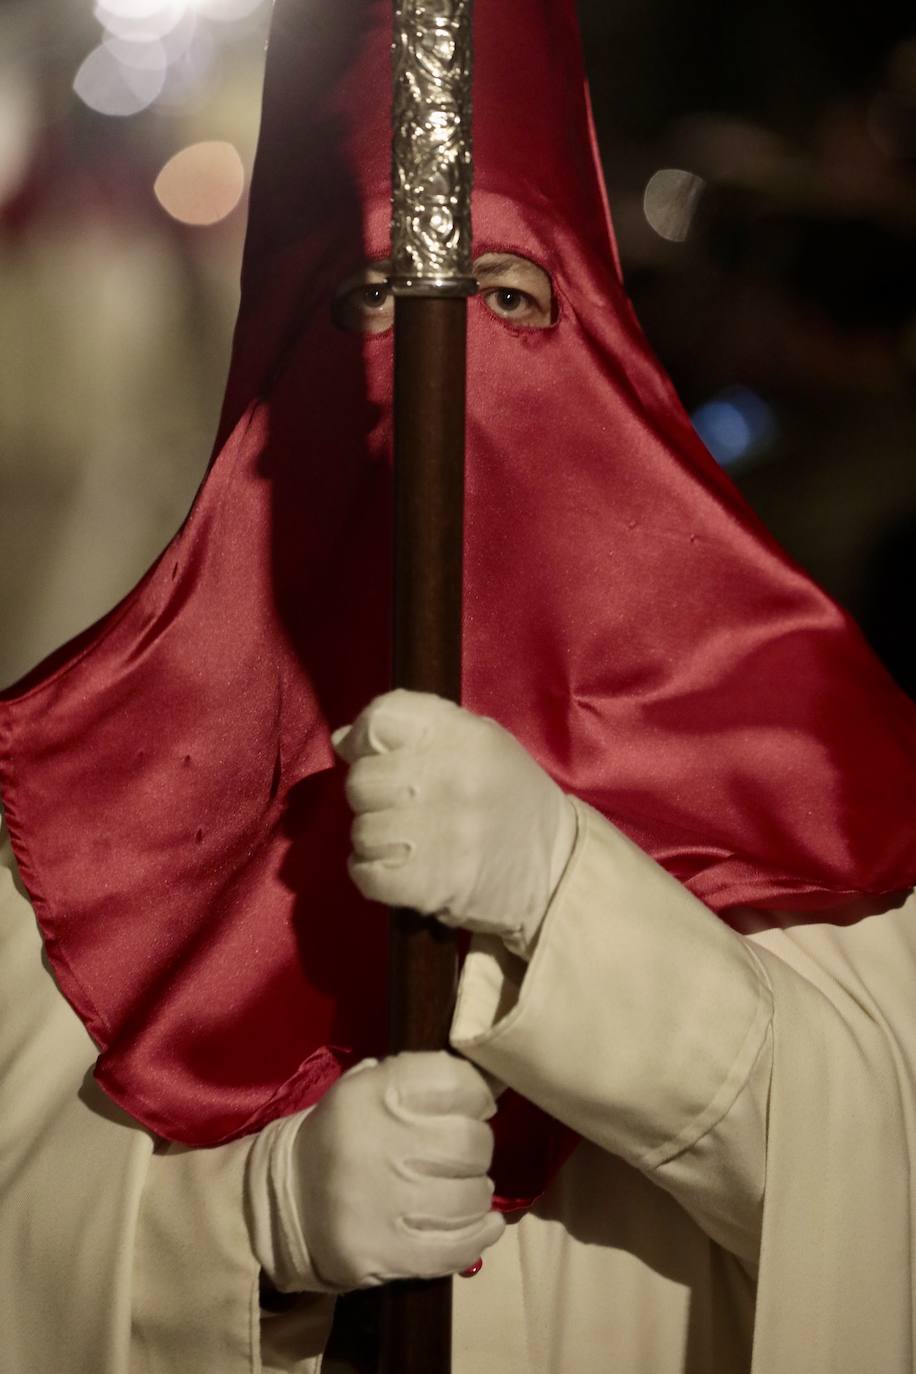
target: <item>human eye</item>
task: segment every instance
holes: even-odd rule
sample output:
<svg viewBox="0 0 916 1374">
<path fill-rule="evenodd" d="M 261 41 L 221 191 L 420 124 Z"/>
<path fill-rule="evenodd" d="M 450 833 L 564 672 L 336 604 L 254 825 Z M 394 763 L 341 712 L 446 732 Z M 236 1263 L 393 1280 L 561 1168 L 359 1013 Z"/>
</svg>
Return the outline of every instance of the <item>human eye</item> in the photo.
<svg viewBox="0 0 916 1374">
<path fill-rule="evenodd" d="M 386 283 L 371 283 L 357 289 L 352 293 L 357 299 L 357 303 L 360 308 L 370 312 L 377 312 L 384 309 L 387 305 L 391 295 L 390 289 Z"/>
<path fill-rule="evenodd" d="M 547 329 L 554 321 L 554 298 L 551 278 L 543 269 L 533 262 L 518 254 L 486 254 L 477 260 L 475 267 L 481 300 L 488 310 L 498 318 L 524 328 Z"/>
<path fill-rule="evenodd" d="M 335 323 L 341 328 L 350 332 L 381 333 L 390 328 L 394 320 L 394 298 L 386 276 L 378 268 L 368 267 L 347 278 L 340 286 L 335 295 L 332 312 Z"/>
<path fill-rule="evenodd" d="M 481 292 L 482 298 L 489 309 L 497 316 L 522 324 L 539 325 L 542 313 L 540 305 L 534 297 L 517 287 L 507 286 L 485 289 Z"/>
</svg>

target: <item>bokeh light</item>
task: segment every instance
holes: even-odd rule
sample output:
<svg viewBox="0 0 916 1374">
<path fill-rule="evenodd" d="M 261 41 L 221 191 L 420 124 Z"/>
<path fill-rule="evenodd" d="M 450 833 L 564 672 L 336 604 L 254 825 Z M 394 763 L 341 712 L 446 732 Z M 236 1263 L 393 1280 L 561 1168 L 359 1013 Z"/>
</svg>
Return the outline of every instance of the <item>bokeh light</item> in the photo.
<svg viewBox="0 0 916 1374">
<path fill-rule="evenodd" d="M 99 8 L 115 16 L 119 16 L 129 20 L 138 19 L 142 20 L 182 4 L 184 0 L 101 0 Z"/>
<path fill-rule="evenodd" d="M 119 65 L 141 70 L 165 72 L 168 65 L 168 58 L 164 45 L 157 39 L 141 42 L 134 42 L 110 37 L 105 40 L 103 45 Z"/>
<path fill-rule="evenodd" d="M 73 88 L 85 105 L 99 113 L 110 116 L 124 117 L 136 114 L 150 106 L 162 92 L 165 81 L 165 65 L 128 65 L 120 60 L 107 43 L 102 43 L 90 52 L 79 68 L 74 79 Z"/>
<path fill-rule="evenodd" d="M 221 23 L 231 23 L 246 19 L 263 6 L 265 0 L 194 0 L 196 10 L 211 19 Z"/>
<path fill-rule="evenodd" d="M 764 399 L 748 387 L 732 387 L 700 406 L 692 416 L 694 427 L 714 458 L 724 467 L 731 467 L 761 455 L 773 444 L 778 435 L 778 425 L 774 412 Z"/>
<path fill-rule="evenodd" d="M 172 31 L 186 19 L 187 11 L 185 0 L 161 0 L 131 9 L 124 5 L 124 0 L 100 0 L 95 9 L 95 17 L 107 33 L 115 37 L 134 42 L 147 42 L 162 38 Z M 114 8 L 115 4 L 125 7 Z"/>
<path fill-rule="evenodd" d="M 157 103 L 173 108 L 188 106 L 202 98 L 216 71 L 217 37 L 221 46 L 248 41 L 269 11 L 269 0 L 96 0 L 93 14 L 102 31 L 100 45 L 84 59 L 74 82 L 74 89 L 86 105 L 100 113 L 121 116 L 135 114 Z"/>
<path fill-rule="evenodd" d="M 244 191 L 245 179 L 244 167 L 239 153 L 231 143 L 219 141 L 205 141 L 187 147 L 170 158 L 158 175 L 154 188 L 158 201 L 170 216 L 183 223 L 196 226 L 208 226 L 225 219 L 238 204 Z"/>
<path fill-rule="evenodd" d="M 178 108 L 199 102 L 205 85 L 215 67 L 215 42 L 208 31 L 198 28 L 188 46 L 170 61 L 165 87 L 157 103 L 165 108 Z"/>
<path fill-rule="evenodd" d="M 705 183 L 702 178 L 686 170 L 667 168 L 655 172 L 646 185 L 643 201 L 645 218 L 653 230 L 662 238 L 672 242 L 682 242 L 687 238 Z"/>
</svg>

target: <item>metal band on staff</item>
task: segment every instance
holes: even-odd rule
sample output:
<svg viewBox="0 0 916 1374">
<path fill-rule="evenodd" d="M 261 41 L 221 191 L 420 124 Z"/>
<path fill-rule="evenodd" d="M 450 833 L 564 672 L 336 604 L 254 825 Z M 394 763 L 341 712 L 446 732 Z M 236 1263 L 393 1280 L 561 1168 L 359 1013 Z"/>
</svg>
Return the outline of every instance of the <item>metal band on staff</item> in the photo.
<svg viewBox="0 0 916 1374">
<path fill-rule="evenodd" d="M 395 296 L 395 556 L 394 685 L 461 699 L 461 646 L 467 296 L 474 294 L 471 224 L 472 0 L 395 0 L 393 142 L 392 286 Z M 457 950 L 454 932 L 409 912 L 395 912 L 391 923 L 391 1050 L 438 1050 L 447 1045 L 457 980 Z M 392 1284 L 383 1307 L 382 1370 L 390 1374 L 450 1374 L 452 1279 Z"/>
<path fill-rule="evenodd" d="M 471 220 L 472 156 L 472 0 L 395 0 L 393 137 L 392 152 L 392 286 L 396 296 L 432 298 L 473 295 L 477 288 L 473 277 Z"/>
</svg>

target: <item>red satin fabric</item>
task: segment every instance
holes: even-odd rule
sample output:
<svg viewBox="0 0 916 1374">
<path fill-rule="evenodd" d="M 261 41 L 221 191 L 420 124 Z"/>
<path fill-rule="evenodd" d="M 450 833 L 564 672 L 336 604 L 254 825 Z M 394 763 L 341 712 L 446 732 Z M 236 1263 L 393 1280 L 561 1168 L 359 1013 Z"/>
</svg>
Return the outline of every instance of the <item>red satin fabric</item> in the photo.
<svg viewBox="0 0 916 1374">
<path fill-rule="evenodd" d="M 101 1048 L 97 1076 L 110 1095 L 161 1136 L 197 1145 L 215 1144 L 313 1102 L 353 1058 L 384 1051 L 385 921 L 353 891 L 344 872 L 349 819 L 328 736 L 389 683 L 391 338 L 344 335 L 330 323 L 331 292 L 360 262 L 387 256 L 390 0 L 279 0 L 270 55 L 239 321 L 218 454 L 187 523 L 142 584 L 104 621 L 44 664 L 0 704 L 0 777 L 11 835 L 59 983 Z M 916 881 L 916 719 L 846 617 L 776 547 L 700 444 L 637 325 L 621 285 L 593 142 L 572 0 L 477 0 L 476 251 L 510 250 L 540 262 L 554 278 L 559 318 L 548 331 L 518 330 L 471 302 L 465 599 L 465 704 L 506 724 L 565 787 L 591 802 L 719 913 L 738 907 L 838 910 L 856 896 L 902 890 Z M 507 1203 L 533 1197 L 570 1143 L 511 1096 L 500 1110 L 499 1189 Z"/>
</svg>

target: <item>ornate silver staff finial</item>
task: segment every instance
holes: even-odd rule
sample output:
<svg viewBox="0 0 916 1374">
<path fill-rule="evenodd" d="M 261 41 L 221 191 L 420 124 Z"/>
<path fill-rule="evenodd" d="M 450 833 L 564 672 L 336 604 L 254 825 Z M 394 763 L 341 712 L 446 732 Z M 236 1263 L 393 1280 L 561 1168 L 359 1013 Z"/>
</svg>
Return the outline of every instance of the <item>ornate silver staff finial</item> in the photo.
<svg viewBox="0 0 916 1374">
<path fill-rule="evenodd" d="M 473 294 L 477 287 L 473 277 L 471 225 L 472 0 L 395 0 L 393 142 L 392 288 L 401 296 L 457 296 Z"/>
</svg>

